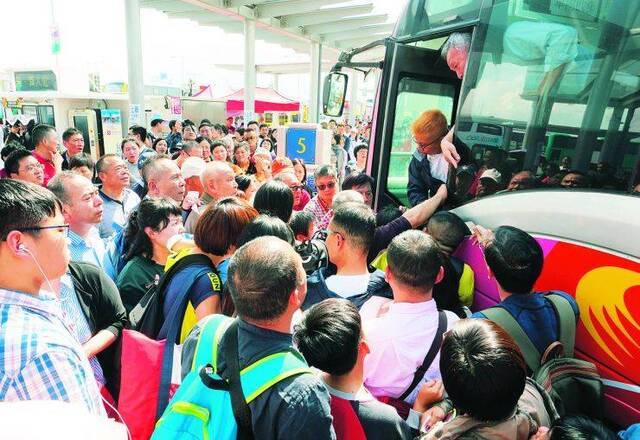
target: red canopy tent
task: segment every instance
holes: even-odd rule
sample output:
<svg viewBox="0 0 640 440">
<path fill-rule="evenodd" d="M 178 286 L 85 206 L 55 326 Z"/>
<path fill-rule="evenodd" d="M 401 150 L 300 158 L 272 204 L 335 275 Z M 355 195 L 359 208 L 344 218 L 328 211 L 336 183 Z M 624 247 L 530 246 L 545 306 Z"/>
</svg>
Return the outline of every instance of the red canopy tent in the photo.
<svg viewBox="0 0 640 440">
<path fill-rule="evenodd" d="M 300 108 L 300 103 L 285 97 L 272 88 L 264 88 L 256 87 L 255 92 L 255 106 L 254 113 L 261 114 L 267 112 L 297 112 Z M 218 99 L 226 101 L 227 114 L 232 116 L 241 115 L 244 111 L 244 89 L 241 89 L 229 95 Z"/>
</svg>

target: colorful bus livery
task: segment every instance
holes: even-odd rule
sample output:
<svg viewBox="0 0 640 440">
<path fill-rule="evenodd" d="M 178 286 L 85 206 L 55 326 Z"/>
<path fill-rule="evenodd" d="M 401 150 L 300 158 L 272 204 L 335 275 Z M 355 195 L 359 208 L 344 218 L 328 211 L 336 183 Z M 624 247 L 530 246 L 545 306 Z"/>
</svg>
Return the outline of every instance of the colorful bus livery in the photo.
<svg viewBox="0 0 640 440">
<path fill-rule="evenodd" d="M 640 235 L 636 233 L 640 225 L 640 203 L 630 206 L 625 205 L 626 196 L 602 193 L 556 191 L 553 203 L 545 203 L 548 192 L 523 192 L 491 197 L 459 208 L 454 211 L 466 220 L 492 228 L 507 224 L 519 227 L 532 233 L 541 245 L 545 256 L 543 271 L 533 290 L 540 292 L 561 290 L 574 296 L 580 309 L 580 318 L 576 338 L 576 348 L 578 356 L 596 364 L 605 384 L 605 404 L 608 417 L 617 424 L 626 425 L 640 420 L 640 313 L 640 259 L 634 256 L 640 248 Z M 472 266 L 475 276 L 475 294 L 473 310 L 481 310 L 500 302 L 495 281 L 489 274 L 480 248 L 469 239 L 458 251 L 458 256 Z M 580 228 L 572 227 L 579 222 Z"/>
</svg>

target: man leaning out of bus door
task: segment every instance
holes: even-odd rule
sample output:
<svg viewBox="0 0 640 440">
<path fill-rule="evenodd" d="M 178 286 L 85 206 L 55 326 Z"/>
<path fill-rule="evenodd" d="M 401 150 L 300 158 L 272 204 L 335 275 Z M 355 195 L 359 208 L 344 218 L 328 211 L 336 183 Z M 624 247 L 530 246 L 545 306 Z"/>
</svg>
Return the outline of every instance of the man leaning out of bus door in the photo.
<svg viewBox="0 0 640 440">
<path fill-rule="evenodd" d="M 446 184 L 450 165 L 457 168 L 458 164 L 465 164 L 469 162 L 470 154 L 468 147 L 457 139 L 454 139 L 453 128 L 449 131 L 446 118 L 443 113 L 436 109 L 424 111 L 413 123 L 411 129 L 416 148 L 409 165 L 408 199 L 413 207 L 434 195 L 442 184 Z"/>
</svg>

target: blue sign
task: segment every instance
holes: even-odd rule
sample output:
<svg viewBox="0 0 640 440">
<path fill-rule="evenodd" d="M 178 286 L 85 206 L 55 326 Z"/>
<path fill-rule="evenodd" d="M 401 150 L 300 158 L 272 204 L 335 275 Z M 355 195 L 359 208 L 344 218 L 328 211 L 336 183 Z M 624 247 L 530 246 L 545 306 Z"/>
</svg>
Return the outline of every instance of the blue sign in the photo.
<svg viewBox="0 0 640 440">
<path fill-rule="evenodd" d="M 288 128 L 286 135 L 286 141 L 285 154 L 290 159 L 302 159 L 305 163 L 310 164 L 315 163 L 316 151 L 316 129 Z"/>
</svg>

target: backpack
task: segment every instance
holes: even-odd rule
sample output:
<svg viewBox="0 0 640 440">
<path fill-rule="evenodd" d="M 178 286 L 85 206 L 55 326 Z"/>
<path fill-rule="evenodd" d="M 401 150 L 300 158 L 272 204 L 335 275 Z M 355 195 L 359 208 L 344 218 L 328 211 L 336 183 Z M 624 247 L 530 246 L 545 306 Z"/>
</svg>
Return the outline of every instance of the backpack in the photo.
<svg viewBox="0 0 640 440">
<path fill-rule="evenodd" d="M 201 274 L 211 271 L 217 272 L 210 259 L 204 255 L 196 254 L 192 254 L 181 258 L 164 273 L 157 285 L 150 288 L 136 306 L 130 311 L 129 316 L 130 328 L 138 331 L 151 338 L 157 338 L 160 333 L 164 323 L 167 321 L 164 317 L 163 306 L 164 308 L 164 294 L 174 275 L 189 266 L 199 264 L 207 266 L 199 271 L 195 272 L 184 287 L 185 292 L 188 292 Z"/>
<path fill-rule="evenodd" d="M 310 275 L 318 269 L 323 267 L 327 267 L 328 263 L 328 253 L 324 241 L 316 239 L 310 239 L 312 240 L 305 241 L 295 245 L 295 251 L 299 254 L 302 259 L 303 267 L 307 275 Z"/>
<path fill-rule="evenodd" d="M 541 354 L 512 315 L 505 309 L 501 307 L 493 307 L 481 312 L 489 319 L 504 329 L 514 340 L 521 350 L 528 367 L 532 373 L 531 377 L 537 383 L 549 394 L 560 415 L 569 414 L 580 414 L 599 419 L 603 417 L 603 402 L 602 381 L 595 365 L 584 360 L 573 358 L 574 350 L 576 326 L 576 318 L 572 307 L 568 300 L 559 294 L 553 292 L 545 296 L 555 311 L 559 327 L 559 341 L 554 342 Z"/>
<path fill-rule="evenodd" d="M 301 355 L 293 350 L 275 353 L 258 360 L 240 371 L 238 364 L 238 321 L 221 315 L 212 315 L 205 321 L 197 343 L 191 370 L 185 378 L 160 419 L 152 436 L 152 440 L 164 440 L 181 438 L 226 440 L 231 439 L 253 439 L 250 410 L 248 404 L 272 386 L 289 377 L 311 372 Z M 226 332 L 230 332 L 225 350 L 225 359 L 228 364 L 229 380 L 217 373 L 217 355 L 221 338 Z"/>
</svg>

